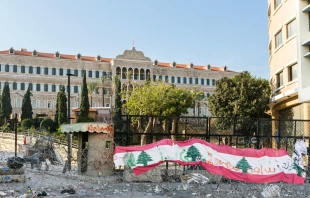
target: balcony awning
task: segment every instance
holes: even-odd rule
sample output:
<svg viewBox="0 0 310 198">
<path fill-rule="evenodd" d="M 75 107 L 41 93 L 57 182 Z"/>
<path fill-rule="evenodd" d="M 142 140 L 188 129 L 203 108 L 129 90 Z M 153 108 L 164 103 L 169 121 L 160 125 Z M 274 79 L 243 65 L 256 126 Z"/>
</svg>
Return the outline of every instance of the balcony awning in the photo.
<svg viewBox="0 0 310 198">
<path fill-rule="evenodd" d="M 303 12 L 310 12 L 310 3 L 309 5 L 305 7 L 302 11 Z"/>
<path fill-rule="evenodd" d="M 310 52 L 309 52 L 305 54 L 304 57 L 306 57 L 310 58 Z"/>
<path fill-rule="evenodd" d="M 303 46 L 310 46 L 310 39 L 308 40 L 301 45 Z"/>
<path fill-rule="evenodd" d="M 87 123 L 81 123 L 69 124 L 65 124 L 61 125 L 61 132 L 64 133 L 82 132 L 99 133 L 111 133 L 113 130 L 113 126 L 110 125 L 110 124 L 99 122 L 89 122 Z"/>
</svg>

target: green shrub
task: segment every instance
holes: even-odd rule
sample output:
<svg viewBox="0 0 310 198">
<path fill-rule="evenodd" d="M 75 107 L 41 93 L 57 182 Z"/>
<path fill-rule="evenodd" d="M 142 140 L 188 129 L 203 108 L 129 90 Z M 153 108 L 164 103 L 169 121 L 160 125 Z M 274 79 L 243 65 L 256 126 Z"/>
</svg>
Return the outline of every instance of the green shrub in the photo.
<svg viewBox="0 0 310 198">
<path fill-rule="evenodd" d="M 56 125 L 54 121 L 50 118 L 45 118 L 45 119 L 41 121 L 40 126 L 41 128 L 45 128 L 47 131 L 51 132 L 55 132 L 56 130 Z"/>
<path fill-rule="evenodd" d="M 78 123 L 83 122 L 95 122 L 94 118 L 90 117 L 87 117 L 79 116 L 77 120 Z"/>
<path fill-rule="evenodd" d="M 21 127 L 24 129 L 29 129 L 34 126 L 34 123 L 32 119 L 27 118 L 27 119 L 22 120 Z"/>
</svg>

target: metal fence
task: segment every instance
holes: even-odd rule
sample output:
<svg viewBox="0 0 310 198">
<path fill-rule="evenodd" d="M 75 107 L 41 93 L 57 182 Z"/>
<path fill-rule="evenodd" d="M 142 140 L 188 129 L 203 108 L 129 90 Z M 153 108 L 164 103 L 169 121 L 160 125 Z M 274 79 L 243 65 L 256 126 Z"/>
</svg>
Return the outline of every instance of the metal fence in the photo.
<svg viewBox="0 0 310 198">
<path fill-rule="evenodd" d="M 151 143 L 166 138 L 170 138 L 177 141 L 181 141 L 193 138 L 198 138 L 217 144 L 224 144 L 236 147 L 237 148 L 254 148 L 258 149 L 266 147 L 271 148 L 284 148 L 292 155 L 295 141 L 304 137 L 309 146 L 310 134 L 310 120 L 282 120 L 259 118 L 234 118 L 212 117 L 181 117 L 148 116 L 128 115 L 123 115 L 122 118 L 123 122 L 122 127 L 115 132 L 115 141 L 116 145 L 138 145 Z"/>
</svg>

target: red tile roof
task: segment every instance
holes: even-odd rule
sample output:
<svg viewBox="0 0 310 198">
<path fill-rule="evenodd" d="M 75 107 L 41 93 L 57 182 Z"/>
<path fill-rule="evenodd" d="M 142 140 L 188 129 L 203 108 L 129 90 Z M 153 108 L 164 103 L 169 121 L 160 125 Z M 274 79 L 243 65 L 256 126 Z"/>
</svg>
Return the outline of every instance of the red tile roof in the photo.
<svg viewBox="0 0 310 198">
<path fill-rule="evenodd" d="M 33 51 L 15 50 L 14 49 L 14 54 L 17 55 L 28 56 L 32 56 Z M 55 54 L 53 53 L 36 52 L 38 57 L 55 58 Z M 60 59 L 66 59 L 77 60 L 76 55 L 74 55 L 60 54 Z M 81 56 L 81 60 L 88 61 L 97 61 L 96 57 L 88 56 Z M 173 63 L 158 62 L 158 64 L 157 65 L 161 67 L 173 67 L 172 64 Z M 211 71 L 224 71 L 224 67 L 226 66 L 217 67 L 211 66 Z M 203 70 L 208 70 L 208 66 L 204 66 L 194 65 L 194 69 Z M 189 64 L 176 64 L 176 68 L 190 68 Z M 113 59 L 111 58 L 104 58 L 102 56 L 100 62 L 109 62 Z M 9 54 L 9 50 L 3 50 L 5 51 L 0 51 L 0 54 Z M 226 72 L 234 72 L 231 70 L 226 70 Z"/>
</svg>

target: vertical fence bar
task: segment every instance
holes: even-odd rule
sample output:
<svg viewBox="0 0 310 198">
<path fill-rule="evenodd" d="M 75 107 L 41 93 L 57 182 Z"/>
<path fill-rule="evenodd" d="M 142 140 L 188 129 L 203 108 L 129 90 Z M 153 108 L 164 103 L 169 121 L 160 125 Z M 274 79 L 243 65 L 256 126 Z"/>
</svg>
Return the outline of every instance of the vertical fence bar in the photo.
<svg viewBox="0 0 310 198">
<path fill-rule="evenodd" d="M 235 135 L 235 128 L 236 122 L 236 118 L 234 116 L 233 121 L 233 135 Z"/>
<path fill-rule="evenodd" d="M 296 141 L 296 123 L 297 121 L 295 119 L 294 124 L 294 145 Z"/>
<path fill-rule="evenodd" d="M 281 120 L 278 120 L 278 141 L 277 148 L 280 149 L 281 135 Z"/>
<path fill-rule="evenodd" d="M 209 117 L 206 117 L 207 121 L 206 119 L 206 141 L 209 142 L 210 142 L 209 139 Z"/>
<path fill-rule="evenodd" d="M 130 122 L 131 116 L 130 115 L 126 115 L 127 119 L 127 126 L 126 141 L 126 145 L 127 147 L 129 145 L 129 141 L 130 137 L 129 139 L 130 127 Z"/>
<path fill-rule="evenodd" d="M 256 141 L 256 149 L 259 149 L 259 143 L 260 139 L 259 141 L 260 134 L 259 136 L 260 123 L 260 120 L 258 117 L 257 122 L 257 126 Z"/>
</svg>

